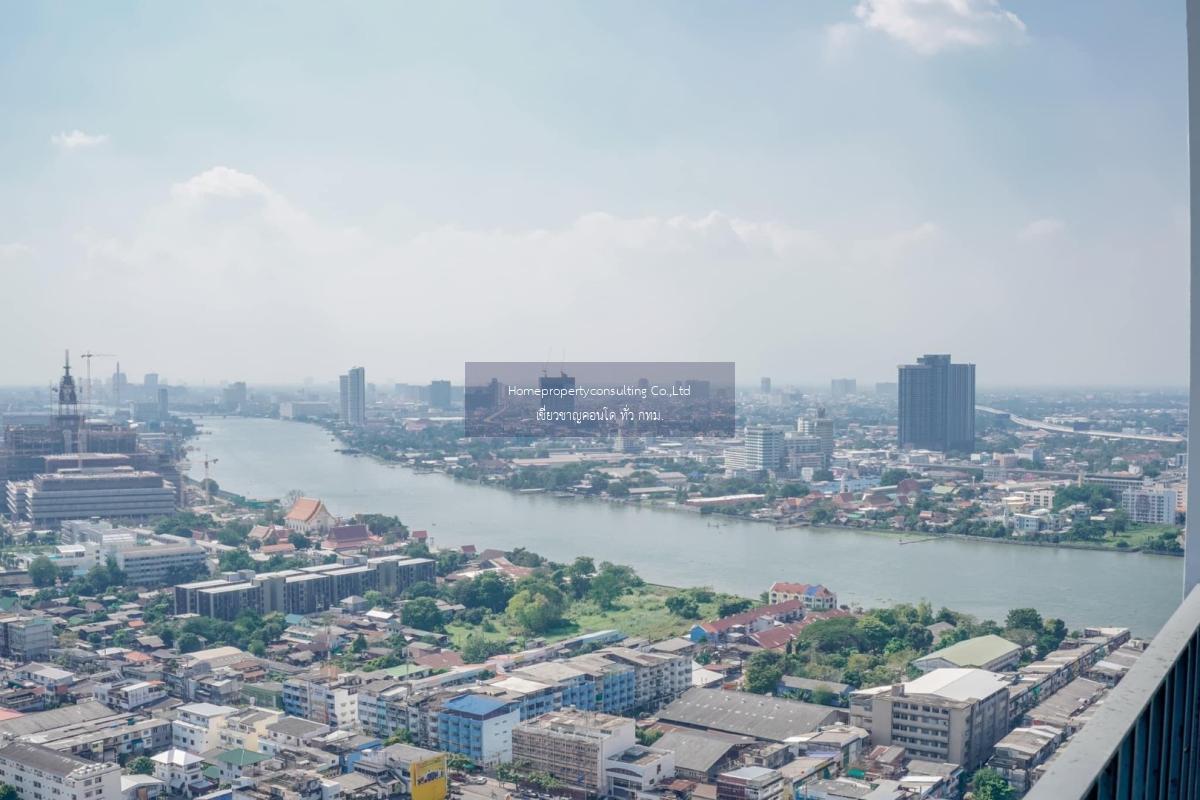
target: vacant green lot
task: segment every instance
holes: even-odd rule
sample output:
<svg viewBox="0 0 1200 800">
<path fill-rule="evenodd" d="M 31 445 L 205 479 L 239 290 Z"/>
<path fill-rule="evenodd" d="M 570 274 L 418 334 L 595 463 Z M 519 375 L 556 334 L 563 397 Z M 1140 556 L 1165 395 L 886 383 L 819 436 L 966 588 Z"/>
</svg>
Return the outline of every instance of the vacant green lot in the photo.
<svg viewBox="0 0 1200 800">
<path fill-rule="evenodd" d="M 619 597 L 613 609 L 603 610 L 590 600 L 573 602 L 567 612 L 564 623 L 543 636 L 549 643 L 576 635 L 615 628 L 628 636 L 642 636 L 656 640 L 686 633 L 698 620 L 689 620 L 671 613 L 665 606 L 665 599 L 679 590 L 673 588 L 648 584 Z M 509 638 L 523 639 L 528 636 L 503 615 L 493 615 L 480 625 L 474 626 L 451 622 L 446 628 L 456 647 L 462 647 L 471 633 L 477 633 L 489 639 L 503 641 Z M 701 619 L 715 618 L 718 604 L 729 595 L 717 595 L 712 602 L 700 605 Z"/>
</svg>

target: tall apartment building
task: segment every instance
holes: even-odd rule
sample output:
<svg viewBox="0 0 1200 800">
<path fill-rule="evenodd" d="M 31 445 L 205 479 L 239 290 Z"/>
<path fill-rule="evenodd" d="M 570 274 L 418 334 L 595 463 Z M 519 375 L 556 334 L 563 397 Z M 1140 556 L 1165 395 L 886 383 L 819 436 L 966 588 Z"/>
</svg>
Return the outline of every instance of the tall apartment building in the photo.
<svg viewBox="0 0 1200 800">
<path fill-rule="evenodd" d="M 445 410 L 451 408 L 451 384 L 449 380 L 432 380 L 428 388 L 429 398 L 429 406 L 434 409 Z"/>
<path fill-rule="evenodd" d="M 354 367 L 347 372 L 345 412 L 345 421 L 352 427 L 360 427 L 364 425 L 366 420 L 366 392 L 365 369 L 361 367 Z"/>
<path fill-rule="evenodd" d="M 832 418 L 828 417 L 825 409 L 820 407 L 815 418 L 803 417 L 797 420 L 797 430 L 799 434 L 815 437 L 819 443 L 818 451 L 821 455 L 823 462 L 821 466 L 828 467 L 831 461 L 834 447 L 834 428 Z"/>
<path fill-rule="evenodd" d="M 967 772 L 978 768 L 991 754 L 994 744 L 1007 734 L 1010 728 L 1008 682 L 986 669 L 937 669 L 906 683 L 860 690 L 851 694 L 850 723 L 870 732 L 873 745 L 903 745 L 911 757 L 960 764 Z"/>
<path fill-rule="evenodd" d="M 376 590 L 395 596 L 417 582 L 435 582 L 437 565 L 432 559 L 385 555 L 356 564 L 331 564 L 254 575 L 245 580 L 209 580 L 177 585 L 174 592 L 176 614 L 193 613 L 231 621 L 247 609 L 258 613 L 311 614 L 327 610 L 345 598 Z"/>
<path fill-rule="evenodd" d="M 762 425 L 746 426 L 745 433 L 745 450 L 746 468 L 753 470 L 778 470 L 782 464 L 784 451 L 784 432 L 780 429 Z"/>
<path fill-rule="evenodd" d="M 0 780 L 15 790 L 20 800 L 122 800 L 120 776 L 122 770 L 117 763 L 88 761 L 35 744 L 13 741 L 0 748 Z"/>
<path fill-rule="evenodd" d="M 941 451 L 975 451 L 975 364 L 952 364 L 950 354 L 927 354 L 917 359 L 917 364 L 901 365 L 898 369 L 899 430 L 898 439 L 900 447 Z"/>
<path fill-rule="evenodd" d="M 831 395 L 836 399 L 843 398 L 857 393 L 857 383 L 855 378 L 839 378 L 831 380 Z"/>
<path fill-rule="evenodd" d="M 1178 494 L 1176 490 L 1158 486 L 1145 486 L 1126 489 L 1121 492 L 1121 507 L 1129 517 L 1130 522 L 1152 524 L 1171 524 L 1175 522 L 1178 504 Z"/>
<path fill-rule="evenodd" d="M 245 382 L 239 381 L 229 385 L 222 390 L 221 403 L 224 410 L 232 412 L 245 411 L 248 400 L 248 390 Z"/>
</svg>

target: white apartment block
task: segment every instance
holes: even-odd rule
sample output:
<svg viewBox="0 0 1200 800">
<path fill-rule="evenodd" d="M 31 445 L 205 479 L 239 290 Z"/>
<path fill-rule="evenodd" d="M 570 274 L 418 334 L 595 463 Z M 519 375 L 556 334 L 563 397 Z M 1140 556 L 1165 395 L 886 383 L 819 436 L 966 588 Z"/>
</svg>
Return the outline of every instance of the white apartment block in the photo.
<svg viewBox="0 0 1200 800">
<path fill-rule="evenodd" d="M 217 748 L 220 744 L 220 734 L 224 727 L 226 719 L 237 712 L 236 708 L 208 703 L 191 703 L 177 708 L 178 717 L 172 722 L 172 746 L 199 754 Z"/>
<path fill-rule="evenodd" d="M 11 742 L 0 748 L 0 782 L 13 787 L 21 800 L 121 800 L 120 767 L 116 763 L 88 761 L 35 744 L 20 742 Z"/>
<path fill-rule="evenodd" d="M 1171 524 L 1175 523 L 1178 498 L 1176 490 L 1158 486 L 1146 486 L 1126 489 L 1121 494 L 1121 506 L 1132 522 L 1150 524 Z"/>
</svg>

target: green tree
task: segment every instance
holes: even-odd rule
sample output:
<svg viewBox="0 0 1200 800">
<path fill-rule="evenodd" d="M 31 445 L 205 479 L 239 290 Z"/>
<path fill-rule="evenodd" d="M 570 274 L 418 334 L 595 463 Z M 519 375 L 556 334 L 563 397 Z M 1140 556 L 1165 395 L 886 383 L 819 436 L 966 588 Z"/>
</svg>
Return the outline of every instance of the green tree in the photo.
<svg viewBox="0 0 1200 800">
<path fill-rule="evenodd" d="M 131 760 L 126 764 L 126 768 L 129 773 L 135 775 L 153 775 L 155 766 L 154 762 L 151 758 L 144 756 L 140 756 Z"/>
<path fill-rule="evenodd" d="M 524 587 L 509 600 L 506 609 L 508 615 L 525 630 L 535 634 L 544 633 L 560 623 L 565 609 L 565 601 L 560 590 L 545 580 L 523 581 Z"/>
<path fill-rule="evenodd" d="M 255 570 L 256 563 L 246 550 L 238 549 L 223 552 L 219 559 L 219 567 L 223 571 Z"/>
<path fill-rule="evenodd" d="M 401 619 L 404 625 L 422 630 L 433 631 L 439 631 L 443 625 L 443 618 L 435 600 L 429 597 L 421 597 L 406 602 L 401 610 Z"/>
<path fill-rule="evenodd" d="M 0 784 L 0 800 L 19 800 L 19 795 L 13 786 L 6 784 Z"/>
<path fill-rule="evenodd" d="M 365 636 L 360 633 L 354 641 L 351 647 L 351 651 L 356 654 L 364 653 L 367 650 L 368 646 Z"/>
<path fill-rule="evenodd" d="M 505 644 L 487 638 L 478 634 L 472 633 L 468 637 L 460 652 L 464 661 L 469 664 L 480 664 L 501 653 L 506 652 Z"/>
<path fill-rule="evenodd" d="M 447 755 L 447 765 L 449 769 L 461 772 L 470 772 L 476 770 L 476 764 L 469 758 L 462 754 L 456 753 L 452 753 Z"/>
<path fill-rule="evenodd" d="M 650 747 L 664 735 L 663 731 L 658 729 L 644 728 L 637 728 L 635 731 L 635 736 L 638 743 L 643 746 Z"/>
<path fill-rule="evenodd" d="M 669 596 L 665 601 L 666 608 L 672 613 L 686 619 L 697 619 L 700 615 L 699 605 L 691 595 L 684 593 L 680 593 Z"/>
<path fill-rule="evenodd" d="M 748 610 L 753 606 L 753 602 L 745 598 L 732 598 L 724 600 L 719 604 L 717 613 L 718 617 L 722 618 Z"/>
<path fill-rule="evenodd" d="M 882 473 L 880 480 L 880 485 L 885 486 L 894 486 L 911 476 L 908 471 L 900 468 L 889 468 Z"/>
<path fill-rule="evenodd" d="M 1013 800 L 1015 794 L 1012 788 L 1004 778 L 994 770 L 987 767 L 974 772 L 970 782 L 971 790 L 975 800 Z"/>
<path fill-rule="evenodd" d="M 784 658 L 781 653 L 770 650 L 760 650 L 752 655 L 746 665 L 744 676 L 744 686 L 747 691 L 759 694 L 765 694 L 774 692 L 784 674 Z"/>
<path fill-rule="evenodd" d="M 599 573 L 592 578 L 588 596 L 604 610 L 610 610 L 615 607 L 616 600 L 631 588 L 640 584 L 641 581 L 630 567 L 606 563 L 601 565 Z"/>
<path fill-rule="evenodd" d="M 461 590 L 456 589 L 456 595 L 461 603 L 469 608 L 482 608 L 495 613 L 503 612 L 515 591 L 511 580 L 501 573 L 488 571 L 469 581 L 463 581 Z"/>
<path fill-rule="evenodd" d="M 1017 608 L 1009 611 L 1006 618 L 1006 627 L 1010 629 L 1024 629 L 1034 631 L 1040 631 L 1043 627 L 1043 621 L 1041 616 L 1037 610 L 1032 608 Z"/>
<path fill-rule="evenodd" d="M 29 576 L 35 587 L 41 588 L 50 587 L 56 584 L 58 577 L 58 570 L 51 560 L 46 555 L 38 555 L 31 563 L 28 570 Z"/>
</svg>

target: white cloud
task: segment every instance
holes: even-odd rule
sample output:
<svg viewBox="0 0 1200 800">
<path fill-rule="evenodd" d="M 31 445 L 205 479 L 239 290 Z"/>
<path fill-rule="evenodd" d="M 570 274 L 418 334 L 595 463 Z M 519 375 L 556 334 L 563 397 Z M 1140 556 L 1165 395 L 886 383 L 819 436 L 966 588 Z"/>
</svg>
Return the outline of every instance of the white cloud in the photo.
<svg viewBox="0 0 1200 800">
<path fill-rule="evenodd" d="M 456 374 L 463 360 L 542 360 L 550 347 L 576 360 L 733 360 L 741 372 L 820 381 L 851 370 L 863 379 L 884 377 L 915 353 L 945 349 L 988 366 L 988 380 L 1061 381 L 1058 363 L 1035 375 L 1010 353 L 1041 345 L 1046 329 L 1011 330 L 1012 307 L 1047 320 L 1056 336 L 1087 325 L 1096 307 L 1063 308 L 1060 300 L 1085 270 L 1104 269 L 1114 283 L 1113 304 L 1133 308 L 1131 324 L 1167 324 L 1171 342 L 1186 317 L 1184 292 L 1159 302 L 1156 282 L 1128 266 L 1148 260 L 1142 240 L 1072 243 L 1073 259 L 1045 248 L 1021 248 L 1014 231 L 999 224 L 964 241 L 958 230 L 929 220 L 905 224 L 865 218 L 835 228 L 721 212 L 632 216 L 600 211 L 578 215 L 561 225 L 500 228 L 442 225 L 399 235 L 384 220 L 365 228 L 344 227 L 303 208 L 260 176 L 222 165 L 182 180 L 120 234 L 104 231 L 84 239 L 84 253 L 67 251 L 51 262 L 62 273 L 47 281 L 45 265 L 32 258 L 4 264 L 6 284 L 34 299 L 3 322 L 15 331 L 36 322 L 30 311 L 54 303 L 75 308 L 62 338 L 83 342 L 96 330 L 106 331 L 105 348 L 141 365 L 179 363 L 189 379 L 293 381 L 308 375 L 323 381 L 360 362 L 376 380 L 423 381 Z M 1073 377 L 1105 375 L 1113 353 L 1126 346 L 1113 331 L 1113 342 L 1072 351 Z M 1186 264 L 1186 235 L 1158 240 L 1153 264 Z M 1063 223 L 1047 218 L 1026 226 L 1037 235 L 1052 235 Z M 127 330 L 110 325 L 120 315 L 136 316 L 139 324 Z M 1152 380 L 1161 367 L 1148 366 L 1128 380 Z M 1030 295 L 1025 288 L 1035 279 L 1048 290 Z"/>
<path fill-rule="evenodd" d="M 209 196 L 232 198 L 256 195 L 269 198 L 274 193 L 256 176 L 224 166 L 216 166 L 172 187 L 172 194 L 177 197 L 195 199 Z"/>
<path fill-rule="evenodd" d="M 32 247 L 26 244 L 18 242 L 12 242 L 10 243 L 0 243 L 0 262 L 22 260 L 31 257 L 34 251 Z"/>
<path fill-rule="evenodd" d="M 89 134 L 83 131 L 76 129 L 69 132 L 60 132 L 51 136 L 51 143 L 60 148 L 66 150 L 86 149 L 98 146 L 107 142 L 109 136 L 102 134 Z"/>
<path fill-rule="evenodd" d="M 1062 220 L 1055 218 L 1041 218 L 1032 221 L 1022 228 L 1017 234 L 1018 241 L 1029 242 L 1047 239 L 1056 236 L 1065 229 L 1065 224 Z"/>
<path fill-rule="evenodd" d="M 854 10 L 858 25 L 866 29 L 878 31 L 906 45 L 922 55 L 931 55 L 950 49 L 990 46 L 1023 40 L 1026 32 L 1026 25 L 1017 15 L 1003 8 L 997 0 L 860 0 Z M 832 45 L 846 41 L 849 34 L 846 23 L 832 26 L 828 31 Z"/>
</svg>

